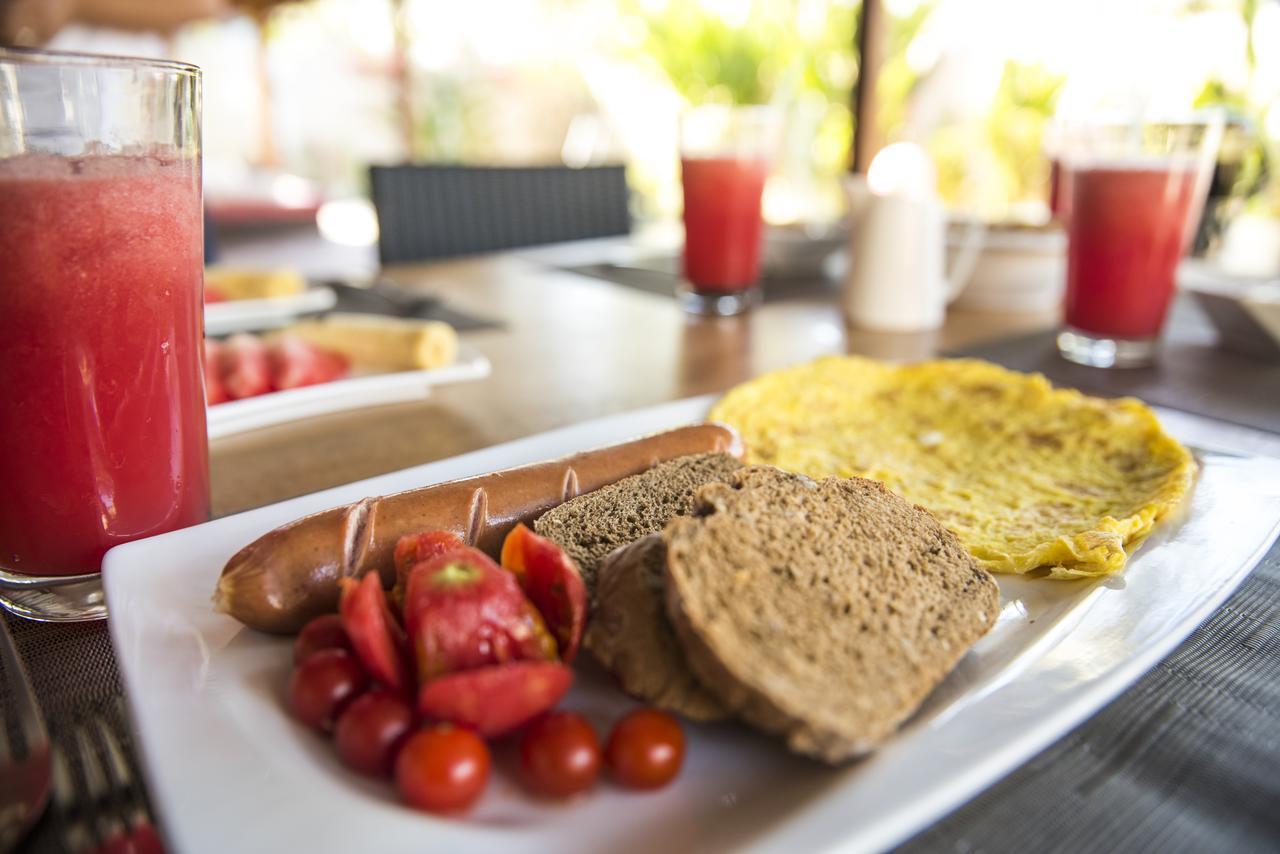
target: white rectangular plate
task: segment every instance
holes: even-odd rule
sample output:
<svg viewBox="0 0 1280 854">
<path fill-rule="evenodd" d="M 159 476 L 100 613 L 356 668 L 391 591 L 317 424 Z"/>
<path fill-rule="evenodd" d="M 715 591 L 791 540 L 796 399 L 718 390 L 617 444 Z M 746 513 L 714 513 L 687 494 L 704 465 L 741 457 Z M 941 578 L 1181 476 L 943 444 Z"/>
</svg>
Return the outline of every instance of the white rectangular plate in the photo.
<svg viewBox="0 0 1280 854">
<path fill-rule="evenodd" d="M 281 327 L 305 315 L 327 311 L 336 305 L 336 295 L 330 287 L 317 286 L 294 295 L 259 299 L 231 300 L 205 304 L 205 331 L 207 335 L 218 336 L 244 331 L 256 331 Z"/>
<path fill-rule="evenodd" d="M 364 375 L 217 404 L 207 409 L 208 436 L 213 439 L 272 425 L 341 411 L 420 399 L 428 395 L 432 386 L 454 383 L 484 378 L 491 372 L 490 362 L 481 352 L 462 344 L 454 363 L 439 368 Z"/>
<path fill-rule="evenodd" d="M 1206 452 L 1190 504 L 1149 539 L 1122 576 L 1099 583 L 999 579 L 1004 603 L 1000 619 L 895 738 L 866 760 L 833 770 L 787 754 L 778 742 L 736 725 L 688 726 L 688 762 L 674 785 L 656 793 L 634 795 L 607 785 L 570 804 L 545 804 L 526 797 L 513 780 L 510 745 L 498 747 L 494 779 L 477 809 L 462 819 L 442 820 L 400 807 L 389 786 L 357 778 L 342 768 L 330 744 L 290 722 L 282 702 L 290 665 L 290 640 L 257 634 L 211 609 L 210 596 L 223 562 L 251 539 L 300 515 L 357 499 L 556 456 L 699 420 L 711 398 L 698 398 L 607 418 L 356 483 L 114 549 L 103 562 L 111 632 L 126 685 L 151 793 L 174 849 L 185 852 L 266 851 L 343 852 L 496 851 L 757 851 L 879 850 L 904 840 L 973 796 L 1092 714 L 1165 656 L 1221 603 L 1263 555 L 1280 526 L 1280 460 Z M 602 732 L 632 704 L 599 675 L 581 667 L 577 684 L 563 705 L 586 713 Z M 1192 443 L 1211 422 L 1182 416 L 1173 430 Z"/>
</svg>

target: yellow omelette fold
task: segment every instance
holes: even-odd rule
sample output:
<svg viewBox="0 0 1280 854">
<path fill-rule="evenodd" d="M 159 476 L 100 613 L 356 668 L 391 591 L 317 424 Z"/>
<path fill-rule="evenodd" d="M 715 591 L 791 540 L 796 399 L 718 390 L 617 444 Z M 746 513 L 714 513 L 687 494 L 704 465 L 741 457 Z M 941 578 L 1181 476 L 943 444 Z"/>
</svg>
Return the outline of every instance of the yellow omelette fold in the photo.
<svg viewBox="0 0 1280 854">
<path fill-rule="evenodd" d="M 908 499 L 930 510 L 960 538 L 982 565 L 993 572 L 1042 574 L 1061 579 L 1101 576 L 1118 571 L 1157 522 L 1181 502 L 1192 486 L 1196 466 L 1190 452 L 1165 432 L 1151 408 L 1134 399 L 1105 400 L 1054 387 L 1041 375 L 1017 373 L 979 360 L 939 360 L 897 366 L 856 356 L 825 358 L 758 377 L 731 390 L 712 410 L 711 418 L 737 427 L 748 445 L 748 462 L 769 464 L 815 477 L 856 475 L 878 480 Z"/>
</svg>

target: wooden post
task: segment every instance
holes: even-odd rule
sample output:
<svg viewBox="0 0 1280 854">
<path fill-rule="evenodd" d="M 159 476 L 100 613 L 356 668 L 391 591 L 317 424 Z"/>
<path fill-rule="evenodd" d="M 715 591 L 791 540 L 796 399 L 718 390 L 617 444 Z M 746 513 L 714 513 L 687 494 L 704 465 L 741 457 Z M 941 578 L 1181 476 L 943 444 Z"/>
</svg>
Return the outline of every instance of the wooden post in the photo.
<svg viewBox="0 0 1280 854">
<path fill-rule="evenodd" d="M 877 86 L 886 48 L 886 21 L 882 0 L 862 0 L 857 38 L 858 75 L 853 94 L 854 133 L 851 168 L 856 172 L 865 173 L 872 159 L 881 146 L 882 141 L 876 121 L 879 110 Z"/>
<path fill-rule="evenodd" d="M 251 13 L 256 25 L 258 38 L 256 47 L 255 66 L 259 120 L 257 153 L 255 165 L 271 169 L 279 166 L 279 160 L 274 125 L 273 88 L 269 64 L 268 26 L 271 13 L 271 7 L 263 7 Z"/>
<path fill-rule="evenodd" d="M 411 39 L 409 30 L 408 13 L 404 0 L 393 0 L 392 7 L 394 34 L 395 38 L 393 58 L 396 90 L 396 110 L 400 136 L 406 162 L 414 162 L 421 159 L 422 153 L 419 148 L 415 131 L 411 55 Z"/>
</svg>

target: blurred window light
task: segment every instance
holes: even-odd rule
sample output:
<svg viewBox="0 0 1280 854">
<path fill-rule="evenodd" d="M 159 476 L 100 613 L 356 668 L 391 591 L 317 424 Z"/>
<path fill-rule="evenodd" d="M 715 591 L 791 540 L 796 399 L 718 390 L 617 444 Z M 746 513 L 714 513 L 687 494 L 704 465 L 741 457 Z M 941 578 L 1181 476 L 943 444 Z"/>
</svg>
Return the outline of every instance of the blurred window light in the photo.
<svg viewBox="0 0 1280 854">
<path fill-rule="evenodd" d="M 372 246 L 377 243 L 379 232 L 375 209 L 369 200 L 359 198 L 327 201 L 318 209 L 316 216 L 317 226 L 322 236 L 329 241 L 340 245 L 360 247 Z"/>
<path fill-rule="evenodd" d="M 318 195 L 315 187 L 310 181 L 296 175 L 288 174 L 278 174 L 271 180 L 270 189 L 271 198 L 281 206 L 298 208 L 305 207 L 314 203 Z"/>
<path fill-rule="evenodd" d="M 872 161 L 867 174 L 868 185 L 873 193 L 883 196 L 901 196 L 920 201 L 934 200 L 936 193 L 936 175 L 932 161 L 923 147 L 913 142 L 898 142 L 887 146 L 878 152 Z"/>
<path fill-rule="evenodd" d="M 681 104 L 703 101 L 778 102 L 789 107 L 789 139 L 766 198 L 767 215 L 775 222 L 838 217 L 842 203 L 837 181 L 847 165 L 851 127 L 850 92 L 857 70 L 854 39 L 857 0 L 467 0 L 310 0 L 277 8 L 261 27 L 244 15 L 192 27 L 173 37 L 173 52 L 205 68 L 205 148 L 209 162 L 241 166 L 253 174 L 285 172 L 311 180 L 328 195 L 342 200 L 364 191 L 368 165 L 415 157 L 483 163 L 591 163 L 607 157 L 626 159 L 639 217 L 671 217 L 680 209 L 674 121 Z M 885 141 L 913 140 L 927 152 L 945 203 L 988 218 L 1018 217 L 1047 198 L 1048 170 L 1042 136 L 1052 117 L 1144 103 L 1171 113 L 1214 96 L 1242 114 L 1276 146 L 1280 139 L 1280 70 L 1280 3 L 1249 0 L 882 0 L 889 46 L 880 84 L 879 127 Z M 212 195 L 222 180 L 212 168 L 205 179 Z M 286 183 L 278 190 L 288 199 L 301 193 Z"/>
</svg>

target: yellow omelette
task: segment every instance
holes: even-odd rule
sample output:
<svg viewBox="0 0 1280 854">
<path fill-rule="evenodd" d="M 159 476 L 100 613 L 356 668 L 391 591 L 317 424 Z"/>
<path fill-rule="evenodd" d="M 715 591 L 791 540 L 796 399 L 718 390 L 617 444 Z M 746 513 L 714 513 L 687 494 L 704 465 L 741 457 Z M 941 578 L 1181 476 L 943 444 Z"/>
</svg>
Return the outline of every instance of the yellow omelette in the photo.
<svg viewBox="0 0 1280 854">
<path fill-rule="evenodd" d="M 1135 399 L 1104 400 L 1053 386 L 1041 375 L 1016 373 L 978 360 L 941 360 L 898 366 L 859 357 L 825 357 L 811 363 L 767 374 L 732 389 L 713 409 L 710 417 L 738 428 L 747 443 L 749 462 L 769 464 L 815 477 L 856 475 L 874 479 L 932 512 L 960 538 L 982 565 L 994 572 L 1029 573 L 1065 579 L 1105 575 L 1122 569 L 1130 553 L 1190 490 L 1196 467 L 1190 452 L 1165 432 L 1151 409 Z"/>
</svg>

